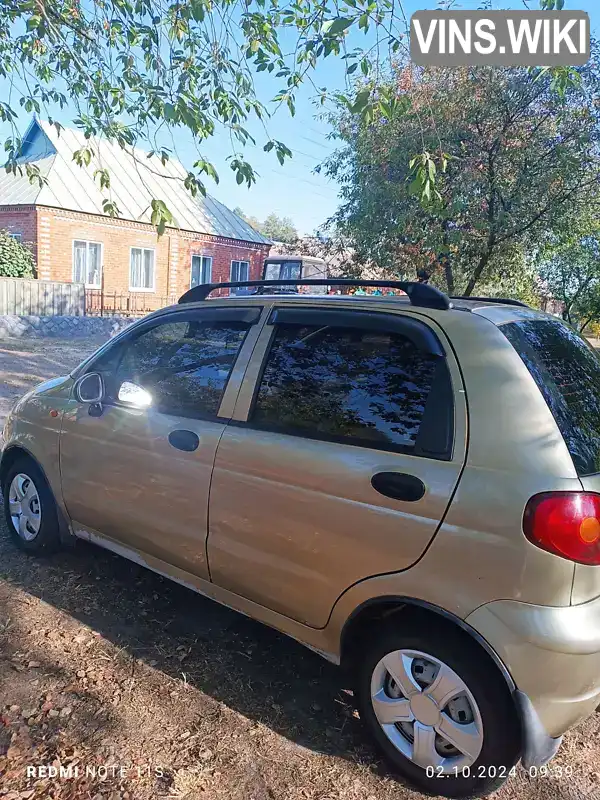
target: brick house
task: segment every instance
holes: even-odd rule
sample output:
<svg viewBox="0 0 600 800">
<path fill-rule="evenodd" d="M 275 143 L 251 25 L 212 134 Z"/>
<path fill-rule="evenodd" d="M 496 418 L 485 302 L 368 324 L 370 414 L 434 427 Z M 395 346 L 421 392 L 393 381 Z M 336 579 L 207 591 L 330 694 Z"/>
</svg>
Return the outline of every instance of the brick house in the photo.
<svg viewBox="0 0 600 800">
<path fill-rule="evenodd" d="M 225 206 L 209 196 L 193 198 L 183 185 L 187 170 L 172 158 L 164 166 L 157 155 L 150 156 L 136 149 L 129 152 L 112 143 L 86 138 L 79 131 L 63 128 L 58 133 L 54 126 L 41 120 L 33 120 L 23 140 L 19 162 L 35 164 L 47 182 L 42 186 L 30 182 L 28 176 L 0 173 L 0 229 L 6 229 L 31 247 L 36 258 L 38 279 L 83 282 L 88 290 L 88 307 L 99 310 L 101 301 L 108 310 L 150 310 L 175 300 L 191 286 L 201 282 L 253 279 L 260 277 L 264 260 L 269 254 L 270 242 Z M 175 218 L 178 227 L 169 228 L 160 238 L 150 222 L 150 203 L 153 198 L 163 200 Z M 72 159 L 72 152 L 85 147 L 93 149 L 93 156 L 88 167 L 80 167 Z M 104 168 L 110 172 L 110 188 L 101 190 L 95 172 Z M 113 219 L 102 211 L 106 200 L 116 203 L 120 216 Z"/>
</svg>

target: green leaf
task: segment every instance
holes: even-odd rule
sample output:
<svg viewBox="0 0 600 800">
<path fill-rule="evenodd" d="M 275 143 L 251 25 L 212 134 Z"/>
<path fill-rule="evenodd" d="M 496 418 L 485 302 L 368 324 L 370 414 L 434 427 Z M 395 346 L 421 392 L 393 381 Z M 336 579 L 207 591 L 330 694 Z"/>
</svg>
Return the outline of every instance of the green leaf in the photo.
<svg viewBox="0 0 600 800">
<path fill-rule="evenodd" d="M 206 174 L 210 177 L 218 184 L 219 182 L 219 177 L 214 165 L 210 162 L 203 159 L 200 159 L 194 163 L 194 167 L 200 171 Z"/>
<path fill-rule="evenodd" d="M 323 33 L 333 36 L 339 35 L 351 27 L 354 19 L 345 17 L 339 17 L 333 20 L 329 20 L 324 23 L 322 29 Z"/>
<path fill-rule="evenodd" d="M 168 102 L 164 104 L 163 111 L 164 116 L 166 120 L 171 122 L 177 120 L 177 112 L 175 106 Z"/>
<path fill-rule="evenodd" d="M 100 188 L 102 189 L 106 188 L 106 189 L 110 188 L 110 175 L 107 169 L 98 169 L 94 171 L 94 179 L 99 181 Z"/>
<path fill-rule="evenodd" d="M 371 94 L 371 89 L 362 89 L 357 93 L 353 103 L 351 107 L 351 112 L 357 114 L 363 112 L 367 105 L 369 101 Z"/>
<path fill-rule="evenodd" d="M 153 199 L 151 202 L 151 223 L 156 227 L 158 235 L 162 236 L 166 229 L 167 225 L 173 225 L 175 221 L 164 201 L 157 199 Z"/>
<path fill-rule="evenodd" d="M 103 210 L 105 214 L 113 218 L 120 217 L 120 212 L 115 202 L 105 199 L 103 202 Z"/>
</svg>

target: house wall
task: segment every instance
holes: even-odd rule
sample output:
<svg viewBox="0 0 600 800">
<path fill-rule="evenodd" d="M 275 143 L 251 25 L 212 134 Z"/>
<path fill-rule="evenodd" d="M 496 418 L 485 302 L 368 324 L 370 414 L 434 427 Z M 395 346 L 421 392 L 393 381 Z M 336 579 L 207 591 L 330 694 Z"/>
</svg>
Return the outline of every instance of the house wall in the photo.
<svg viewBox="0 0 600 800">
<path fill-rule="evenodd" d="M 30 212 L 32 230 L 26 229 L 38 246 L 38 276 L 43 279 L 71 282 L 73 274 L 73 240 L 81 240 L 101 243 L 105 294 L 115 293 L 124 294 L 129 293 L 130 251 L 132 247 L 152 248 L 155 252 L 155 292 L 146 293 L 149 307 L 159 307 L 178 297 L 190 287 L 192 255 L 207 255 L 213 257 L 212 282 L 229 280 L 232 259 L 250 261 L 250 279 L 257 279 L 261 277 L 262 264 L 269 251 L 269 246 L 170 229 L 160 238 L 151 225 L 40 206 Z M 25 214 L 15 217 L 24 224 Z M 0 227 L 3 218 L 0 212 Z"/>
<path fill-rule="evenodd" d="M 23 243 L 27 244 L 31 247 L 37 262 L 37 215 L 35 206 L 0 206 L 0 230 L 7 230 L 12 233 L 21 233 Z"/>
</svg>

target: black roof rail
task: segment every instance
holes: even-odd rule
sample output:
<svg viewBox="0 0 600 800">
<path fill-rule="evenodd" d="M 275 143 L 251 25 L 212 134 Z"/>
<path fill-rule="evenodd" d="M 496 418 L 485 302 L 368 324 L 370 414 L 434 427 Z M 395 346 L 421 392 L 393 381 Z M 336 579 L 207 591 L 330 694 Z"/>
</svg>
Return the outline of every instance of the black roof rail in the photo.
<svg viewBox="0 0 600 800">
<path fill-rule="evenodd" d="M 221 289 L 246 288 L 256 287 L 256 294 L 261 294 L 264 287 L 274 287 L 285 286 L 296 287 L 300 285 L 305 286 L 338 286 L 391 288 L 401 290 L 407 294 L 411 304 L 414 306 L 446 310 L 450 308 L 451 304 L 448 296 L 436 288 L 427 284 L 408 281 L 380 280 L 358 280 L 342 278 L 334 279 L 316 279 L 264 280 L 230 282 L 202 284 L 192 288 L 183 294 L 179 300 L 179 304 L 204 300 L 214 291 Z"/>
<path fill-rule="evenodd" d="M 530 308 L 528 304 L 522 301 L 510 298 L 488 297 L 462 296 L 450 296 L 449 300 L 464 300 L 489 303 L 504 304 L 523 307 Z"/>
</svg>

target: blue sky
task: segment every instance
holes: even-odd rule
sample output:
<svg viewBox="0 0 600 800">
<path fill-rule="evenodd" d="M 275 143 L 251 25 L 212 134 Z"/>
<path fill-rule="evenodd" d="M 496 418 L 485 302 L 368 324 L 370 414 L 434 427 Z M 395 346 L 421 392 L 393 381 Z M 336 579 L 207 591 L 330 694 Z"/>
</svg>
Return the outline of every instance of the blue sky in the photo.
<svg viewBox="0 0 600 800">
<path fill-rule="evenodd" d="M 335 143 L 326 138 L 330 128 L 320 117 L 323 111 L 314 104 L 315 88 L 307 84 L 297 95 L 296 114 L 292 119 L 285 108 L 280 109 L 267 124 L 269 136 L 284 142 L 293 152 L 293 158 L 280 165 L 273 154 L 264 154 L 262 144 L 266 139 L 265 133 L 256 125 L 249 125 L 251 132 L 257 136 L 257 146 L 247 148 L 246 157 L 260 174 L 257 184 L 249 189 L 238 186 L 226 160 L 231 151 L 228 136 L 216 136 L 202 148 L 202 155 L 213 161 L 221 179 L 218 185 L 207 185 L 208 191 L 231 208 L 239 206 L 248 214 L 262 220 L 271 212 L 291 217 L 301 233 L 310 233 L 333 214 L 338 204 L 337 186 L 323 176 L 314 173 L 314 169 L 335 149 Z M 332 89 L 343 88 L 345 77 L 344 63 L 339 59 L 331 56 L 321 64 L 314 76 L 314 84 Z M 600 32 L 600 0 L 567 0 L 565 7 L 587 11 L 590 15 L 593 31 Z M 197 159 L 197 151 L 191 136 L 183 133 L 177 137 L 177 156 L 187 167 Z M 264 102 L 268 101 L 279 87 L 277 82 L 263 73 L 257 77 L 257 86 Z M 417 10 L 437 7 L 437 0 L 405 0 L 403 5 L 407 17 Z M 494 0 L 493 8 L 523 8 L 523 0 Z M 454 7 L 465 9 L 476 9 L 482 6 L 481 0 L 463 0 Z M 362 34 L 354 33 L 348 46 L 364 46 L 365 38 Z M 69 123 L 68 115 L 56 115 L 65 125 Z M 0 125 L 0 136 L 9 134 L 5 126 Z M 529 7 L 538 8 L 537 0 L 533 0 Z M 27 117 L 23 115 L 23 131 L 27 123 Z"/>
</svg>

